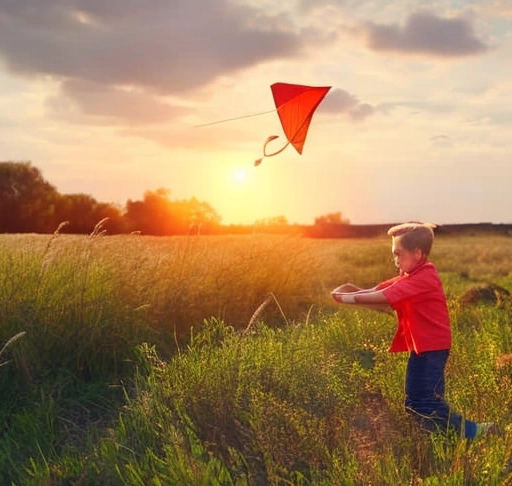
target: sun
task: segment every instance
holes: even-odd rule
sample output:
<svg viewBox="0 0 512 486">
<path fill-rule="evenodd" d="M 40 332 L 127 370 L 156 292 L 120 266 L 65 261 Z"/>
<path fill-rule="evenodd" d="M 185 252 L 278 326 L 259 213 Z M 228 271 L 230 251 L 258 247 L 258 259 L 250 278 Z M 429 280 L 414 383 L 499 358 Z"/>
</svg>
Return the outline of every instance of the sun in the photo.
<svg viewBox="0 0 512 486">
<path fill-rule="evenodd" d="M 237 168 L 233 173 L 233 179 L 235 183 L 240 184 L 244 184 L 247 180 L 247 173 L 245 169 Z"/>
</svg>

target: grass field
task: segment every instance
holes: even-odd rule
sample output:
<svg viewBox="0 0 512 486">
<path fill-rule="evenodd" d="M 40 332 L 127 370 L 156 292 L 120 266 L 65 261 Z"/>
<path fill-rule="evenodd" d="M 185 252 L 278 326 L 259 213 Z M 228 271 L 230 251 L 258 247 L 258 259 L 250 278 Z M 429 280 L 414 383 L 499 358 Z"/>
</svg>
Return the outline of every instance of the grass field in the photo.
<svg viewBox="0 0 512 486">
<path fill-rule="evenodd" d="M 209 485 L 213 486 L 286 485 L 425 485 L 511 485 L 512 424 L 512 258 L 512 239 L 504 236 L 482 235 L 437 238 L 431 257 L 441 274 L 449 302 L 455 342 L 447 369 L 447 398 L 454 408 L 475 421 L 496 421 L 504 433 L 471 443 L 452 436 L 424 435 L 403 412 L 403 381 L 406 356 L 386 352 L 397 324 L 392 316 L 335 305 L 328 291 L 347 280 L 367 287 L 395 274 L 388 239 L 320 240 L 274 235 L 172 237 L 106 236 L 96 231 L 92 236 L 48 235 L 0 235 L 0 485 L 48 485 Z"/>
</svg>

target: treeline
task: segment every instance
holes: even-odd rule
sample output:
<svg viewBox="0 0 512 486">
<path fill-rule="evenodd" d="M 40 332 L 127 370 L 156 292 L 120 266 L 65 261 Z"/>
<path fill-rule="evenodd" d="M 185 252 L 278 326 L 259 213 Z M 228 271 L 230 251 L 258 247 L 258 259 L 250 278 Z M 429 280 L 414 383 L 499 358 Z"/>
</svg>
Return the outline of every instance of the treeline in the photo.
<svg viewBox="0 0 512 486">
<path fill-rule="evenodd" d="M 100 202 L 88 194 L 60 194 L 55 187 L 43 178 L 41 171 L 29 162 L 8 162 L 0 162 L 0 233 L 54 233 L 58 227 L 61 233 L 90 234 L 101 220 L 102 226 L 109 234 L 116 234 L 138 232 L 142 234 L 161 236 L 165 235 L 247 233 L 255 231 L 285 234 L 305 234 L 309 236 L 328 237 L 342 225 L 347 227 L 348 221 L 343 219 L 340 212 L 317 217 L 313 226 L 289 225 L 284 215 L 256 221 L 251 225 L 222 225 L 220 216 L 211 205 L 195 198 L 187 200 L 171 200 L 169 191 L 163 188 L 146 192 L 141 200 L 128 200 L 124 207 L 110 203 Z"/>
<path fill-rule="evenodd" d="M 61 232 L 80 234 L 89 234 L 99 222 L 105 220 L 104 226 L 109 234 L 127 233 L 137 231 L 145 234 L 158 235 L 186 234 L 192 232 L 214 232 L 220 225 L 221 218 L 209 204 L 196 199 L 171 201 L 168 190 L 162 189 L 146 192 L 142 200 L 128 200 L 124 208 L 111 203 L 100 202 L 88 194 L 60 194 L 54 186 L 44 179 L 39 169 L 26 162 L 0 162 L 0 233 L 52 233 L 59 227 Z"/>
<path fill-rule="evenodd" d="M 250 225 L 222 225 L 220 216 L 211 205 L 195 198 L 187 200 L 171 200 L 169 191 L 163 188 L 145 192 L 142 200 L 128 200 L 124 207 L 110 203 L 100 202 L 87 194 L 60 194 L 53 185 L 44 179 L 40 171 L 29 162 L 0 162 L 0 233 L 54 233 L 58 227 L 60 232 L 79 234 L 90 234 L 100 222 L 109 235 L 137 232 L 148 235 L 225 234 L 240 234 L 258 232 L 301 235 L 314 238 L 368 238 L 385 235 L 388 228 L 394 224 L 352 225 L 339 211 L 317 217 L 312 225 L 289 224 L 283 215 L 257 221 Z M 505 224 L 478 223 L 474 224 L 443 225 L 437 229 L 437 233 L 495 233 L 512 235 L 512 225 Z"/>
</svg>

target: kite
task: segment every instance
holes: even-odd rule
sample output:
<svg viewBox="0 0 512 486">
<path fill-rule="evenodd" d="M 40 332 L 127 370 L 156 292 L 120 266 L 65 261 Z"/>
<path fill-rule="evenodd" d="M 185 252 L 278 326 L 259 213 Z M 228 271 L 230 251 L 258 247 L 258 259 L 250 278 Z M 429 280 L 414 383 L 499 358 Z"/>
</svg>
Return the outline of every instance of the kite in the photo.
<svg viewBox="0 0 512 486">
<path fill-rule="evenodd" d="M 332 87 L 316 87 L 284 83 L 276 83 L 271 85 L 271 89 L 274 101 L 287 142 L 283 147 L 272 153 L 267 153 L 267 145 L 279 136 L 273 135 L 268 137 L 263 146 L 263 157 L 254 162 L 255 167 L 260 165 L 264 157 L 269 157 L 274 156 L 280 153 L 291 144 L 300 155 L 302 153 L 307 134 L 314 112 Z"/>
</svg>

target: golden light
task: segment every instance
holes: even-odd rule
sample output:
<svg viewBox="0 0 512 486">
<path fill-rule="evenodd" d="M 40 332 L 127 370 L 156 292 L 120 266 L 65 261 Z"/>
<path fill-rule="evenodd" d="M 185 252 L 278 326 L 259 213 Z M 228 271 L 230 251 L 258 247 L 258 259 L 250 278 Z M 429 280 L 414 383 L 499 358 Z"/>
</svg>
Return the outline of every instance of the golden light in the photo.
<svg viewBox="0 0 512 486">
<path fill-rule="evenodd" d="M 287 183 L 288 171 L 278 164 L 274 165 L 268 164 L 262 167 L 253 167 L 251 156 L 236 154 L 229 156 L 223 156 L 220 163 L 209 165 L 211 171 L 210 176 L 203 179 L 207 185 L 202 193 L 204 200 L 208 201 L 221 217 L 223 224 L 252 224 L 256 221 L 276 216 L 283 214 L 281 199 L 289 196 L 288 188 L 294 188 L 292 184 Z"/>
<path fill-rule="evenodd" d="M 233 175 L 233 179 L 235 183 L 241 184 L 245 183 L 247 179 L 247 171 L 244 169 L 239 168 L 234 171 Z"/>
</svg>

